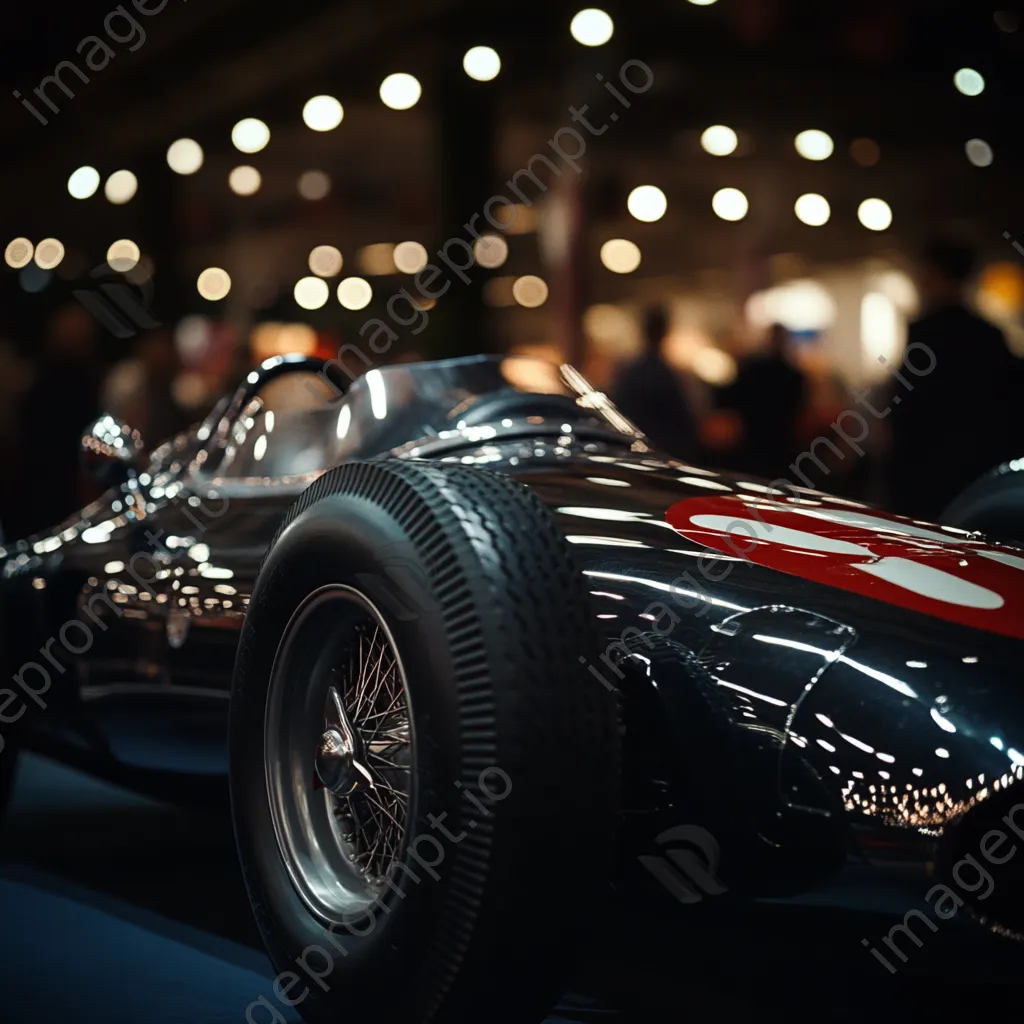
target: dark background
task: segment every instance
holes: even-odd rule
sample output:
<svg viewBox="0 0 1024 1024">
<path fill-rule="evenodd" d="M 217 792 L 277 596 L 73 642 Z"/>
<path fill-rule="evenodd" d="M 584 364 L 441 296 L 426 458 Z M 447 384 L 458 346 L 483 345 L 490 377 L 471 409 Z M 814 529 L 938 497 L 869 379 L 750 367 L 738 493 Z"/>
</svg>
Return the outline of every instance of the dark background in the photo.
<svg viewBox="0 0 1024 1024">
<path fill-rule="evenodd" d="M 465 222 L 523 166 L 584 103 L 597 125 L 614 109 L 622 117 L 588 142 L 580 173 L 548 174 L 515 228 L 505 233 L 508 259 L 454 286 L 379 357 L 382 362 L 488 351 L 526 352 L 577 363 L 596 385 L 613 389 L 623 367 L 640 353 L 644 309 L 659 303 L 669 312 L 664 359 L 687 392 L 694 434 L 682 455 L 751 471 L 759 468 L 726 415 L 728 388 L 776 319 L 789 330 L 787 355 L 806 385 L 790 418 L 776 448 L 797 453 L 828 428 L 859 388 L 891 385 L 875 358 L 883 350 L 898 360 L 908 322 L 921 311 L 916 259 L 926 240 L 941 234 L 973 246 L 978 258 L 966 299 L 999 325 L 1014 356 L 1024 353 L 1024 263 L 1013 245 L 1018 226 L 1023 33 L 1018 12 L 970 2 L 855 2 L 829 6 L 804 0 L 674 0 L 606 5 L 615 33 L 604 46 L 584 47 L 570 36 L 571 3 L 480 4 L 453 0 L 269 4 L 214 0 L 170 0 L 149 18 L 126 4 L 146 41 L 107 5 L 88 2 L 11 7 L 2 38 L 0 239 L 59 239 L 66 253 L 55 269 L 4 266 L 0 272 L 0 457 L 8 472 L 0 519 L 9 537 L 44 527 L 92 494 L 74 477 L 73 448 L 87 414 L 118 403 L 143 419 L 150 443 L 200 415 L 256 361 L 295 347 L 331 356 L 372 316 L 387 317 L 387 301 L 414 278 L 366 263 L 365 247 L 417 240 L 432 254 L 448 237 L 466 238 Z M 999 362 L 965 342 L 945 369 L 962 379 L 959 361 L 971 370 L 970 395 L 953 394 L 942 430 L 973 429 L 992 463 L 1017 449 L 1005 437 L 1017 427 L 1004 392 L 984 394 Z M 821 486 L 842 493 L 891 502 L 888 424 L 878 423 L 863 458 L 834 460 Z M 322 309 L 303 310 L 292 295 L 314 245 L 336 246 L 345 259 Z M 631 58 L 652 68 L 654 83 L 624 110 L 602 86 Z M 390 110 L 378 98 L 379 82 L 393 70 L 413 73 L 423 94 L 412 110 Z M 317 93 L 338 97 L 346 113 L 336 130 L 316 133 L 302 123 L 303 104 Z M 640 184 L 656 184 L 668 198 L 667 214 L 652 224 L 629 215 L 626 196 Z M 473 81 L 462 71 L 462 53 L 480 43 L 496 48 L 503 65 L 494 81 Z M 244 117 L 260 117 L 272 132 L 267 148 L 248 156 L 232 147 L 231 126 Z M 613 273 L 600 262 L 601 245 L 616 237 L 638 244 L 643 260 L 632 273 Z M 185 177 L 167 167 L 166 148 L 178 138 L 196 139 L 204 151 L 202 169 Z M 369 280 L 374 298 L 364 310 L 344 310 L 334 295 L 339 279 L 354 274 Z M 54 113 L 32 91 L 67 59 L 87 71 L 88 85 L 65 68 L 72 99 L 50 84 Z M 710 199 L 722 186 L 742 189 L 750 210 L 738 223 L 716 217 Z M 731 126 L 739 137 L 734 154 L 714 157 L 701 148 L 701 132 L 713 123 Z M 805 128 L 824 130 L 835 144 L 828 160 L 804 160 L 793 143 Z M 822 227 L 799 222 L 793 203 L 804 192 L 826 196 L 832 215 Z M 119 168 L 137 176 L 138 192 L 122 206 L 106 201 L 102 183 Z M 208 266 L 227 270 L 233 287 L 220 302 L 200 296 L 196 280 Z M 892 225 L 878 232 L 859 223 L 858 206 L 866 198 L 882 198 L 892 210 Z M 30 497 L 40 457 L 47 457 L 64 496 L 47 502 Z M 80 165 L 98 169 L 101 186 L 88 200 L 71 198 L 67 178 Z M 525 274 L 541 277 L 549 294 L 536 308 L 518 304 L 512 284 Z M 90 72 L 77 48 L 88 35 L 103 38 L 114 54 L 103 69 Z M 119 238 L 135 242 L 142 261 L 128 272 L 107 265 L 108 247 Z M 255 166 L 263 180 L 255 195 L 235 195 L 226 179 L 239 164 Z M 297 179 L 312 169 L 330 176 L 330 192 L 319 200 L 300 197 Z M 984 75 L 984 92 L 968 97 L 954 88 L 953 73 L 965 66 Z M 893 323 L 865 320 L 862 298 L 882 289 Z M 971 139 L 985 140 L 995 159 L 975 167 L 964 148 Z M 125 316 L 109 296 L 115 285 L 142 311 Z M 773 296 L 793 282 L 811 285 L 810 298 Z M 950 465 L 946 472 L 962 487 L 978 467 Z M 45 126 L 12 94 L 16 90 L 47 118 Z M 897 509 L 934 517 L 938 507 Z"/>
</svg>

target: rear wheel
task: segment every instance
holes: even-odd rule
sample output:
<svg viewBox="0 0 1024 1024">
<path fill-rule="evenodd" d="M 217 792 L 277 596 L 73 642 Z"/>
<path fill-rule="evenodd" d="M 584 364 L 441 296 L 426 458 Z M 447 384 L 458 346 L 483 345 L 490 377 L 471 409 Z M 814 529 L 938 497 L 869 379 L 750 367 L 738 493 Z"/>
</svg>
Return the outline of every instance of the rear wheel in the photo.
<svg viewBox="0 0 1024 1024">
<path fill-rule="evenodd" d="M 1024 460 L 1016 460 L 1000 466 L 965 488 L 940 516 L 940 521 L 945 524 L 984 533 L 995 540 L 1024 545 Z"/>
<path fill-rule="evenodd" d="M 295 1005 L 308 1020 L 464 1021 L 482 1013 L 495 1022 L 541 1019 L 565 984 L 576 950 L 601 899 L 613 856 L 618 794 L 617 718 L 613 697 L 583 671 L 594 650 L 585 586 L 550 515 L 527 489 L 507 478 L 471 468 L 395 462 L 345 465 L 324 475 L 300 498 L 271 548 L 252 596 L 238 654 L 231 709 L 231 781 L 233 814 L 243 872 L 265 945 L 280 975 L 274 998 Z"/>
</svg>

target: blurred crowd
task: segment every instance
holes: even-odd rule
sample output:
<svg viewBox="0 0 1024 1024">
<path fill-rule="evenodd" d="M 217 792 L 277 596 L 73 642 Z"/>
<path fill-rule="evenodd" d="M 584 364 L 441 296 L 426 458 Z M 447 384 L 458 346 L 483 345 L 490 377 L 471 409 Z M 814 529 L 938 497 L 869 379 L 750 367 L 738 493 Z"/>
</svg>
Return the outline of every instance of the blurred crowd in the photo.
<svg viewBox="0 0 1024 1024">
<path fill-rule="evenodd" d="M 1001 331 L 968 308 L 964 291 L 975 270 L 974 253 L 965 245 L 941 238 L 926 245 L 916 279 L 922 312 L 909 327 L 903 365 L 887 367 L 887 382 L 872 389 L 850 390 L 836 377 L 809 374 L 798 356 L 799 344 L 780 323 L 773 325 L 760 347 L 740 361 L 733 383 L 716 390 L 709 405 L 694 400 L 695 382 L 673 368 L 663 354 L 669 326 L 665 310 L 653 307 L 644 315 L 643 353 L 622 371 L 611 390 L 613 400 L 659 447 L 697 462 L 876 502 L 898 513 L 935 520 L 963 487 L 1002 461 L 1024 456 L 1024 427 L 1014 405 L 1024 390 L 1024 361 L 1012 354 Z"/>
<path fill-rule="evenodd" d="M 910 326 L 903 366 L 892 366 L 885 385 L 854 392 L 829 373 L 809 373 L 801 342 L 776 323 L 757 348 L 740 360 L 733 381 L 713 389 L 678 369 L 664 354 L 671 327 L 666 309 L 652 307 L 643 316 L 643 347 L 640 356 L 617 371 L 609 389 L 615 404 L 662 449 L 694 462 L 877 502 L 895 512 L 934 519 L 964 485 L 1001 461 L 1024 456 L 1024 435 L 1014 402 L 1024 390 L 1024 362 L 1010 353 L 1002 333 L 967 307 L 963 291 L 975 268 L 971 251 L 957 243 L 936 241 L 925 249 L 917 276 L 922 313 Z M 228 342 L 212 377 L 191 394 L 180 349 L 170 328 L 162 326 L 139 334 L 127 353 L 122 346 L 114 357 L 89 310 L 78 304 L 57 309 L 35 347 L 35 359 L 20 357 L 14 345 L 0 337 L 0 460 L 6 482 L 0 494 L 0 526 L 5 536 L 22 536 L 53 524 L 97 496 L 97 488 L 81 474 L 78 461 L 82 428 L 102 413 L 110 413 L 136 428 L 154 446 L 201 417 L 211 400 L 236 383 L 260 353 Z"/>
</svg>

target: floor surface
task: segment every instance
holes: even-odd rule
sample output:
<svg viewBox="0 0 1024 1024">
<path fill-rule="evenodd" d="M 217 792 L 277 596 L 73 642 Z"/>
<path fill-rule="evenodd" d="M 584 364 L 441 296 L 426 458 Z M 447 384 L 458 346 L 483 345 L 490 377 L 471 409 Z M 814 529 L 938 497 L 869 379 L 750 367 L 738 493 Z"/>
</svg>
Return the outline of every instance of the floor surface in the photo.
<svg viewBox="0 0 1024 1024">
<path fill-rule="evenodd" d="M 272 998 L 272 969 L 262 953 L 240 877 L 227 815 L 187 812 L 141 798 L 45 760 L 29 756 L 22 761 L 0 855 L 0 1023 L 102 1022 L 106 1024 L 243 1024 L 297 1024 L 299 1017 Z M 1021 1011 L 1023 950 L 1006 944 L 995 959 L 986 952 L 965 961 L 951 925 L 932 938 L 893 979 L 862 948 L 860 937 L 883 936 L 923 895 L 915 892 L 860 890 L 855 872 L 793 903 L 761 903 L 728 918 L 702 910 L 684 930 L 617 921 L 595 936 L 596 959 L 573 985 L 582 995 L 567 996 L 548 1024 L 571 1021 L 604 1024 L 708 1024 L 740 1020 L 851 1023 L 925 1019 L 940 1013 L 944 1019 L 979 1020 Z M 278 1018 L 251 1006 L 262 994 L 282 1012 Z"/>
</svg>

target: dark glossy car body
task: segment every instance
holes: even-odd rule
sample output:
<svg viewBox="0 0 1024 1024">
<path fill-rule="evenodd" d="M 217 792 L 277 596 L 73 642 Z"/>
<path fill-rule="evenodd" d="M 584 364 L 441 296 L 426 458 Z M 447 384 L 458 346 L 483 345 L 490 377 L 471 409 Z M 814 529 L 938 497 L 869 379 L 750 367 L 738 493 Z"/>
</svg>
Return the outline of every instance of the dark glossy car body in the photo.
<svg viewBox="0 0 1024 1024">
<path fill-rule="evenodd" d="M 987 894 L 956 866 L 969 854 L 979 861 L 991 829 L 1002 829 L 1006 851 L 1024 837 L 1024 815 L 1012 817 L 1024 760 L 1024 554 L 952 528 L 911 522 L 804 487 L 776 487 L 686 464 L 656 451 L 570 369 L 550 387 L 526 363 L 484 359 L 370 371 L 341 398 L 300 412 L 301 431 L 288 434 L 265 395 L 276 378 L 317 379 L 318 362 L 279 360 L 266 364 L 197 429 L 164 445 L 95 503 L 54 530 L 2 549 L 5 629 L 15 681 L 0 712 L 1 732 L 35 749 L 144 790 L 180 799 L 214 799 L 222 794 L 228 700 L 236 642 L 262 558 L 290 504 L 321 470 L 351 457 L 454 461 L 510 475 L 525 484 L 553 511 L 586 579 L 601 643 L 589 662 L 594 680 L 620 696 L 625 747 L 624 878 L 665 882 L 664 897 L 684 902 L 722 892 L 775 897 L 806 891 L 855 862 L 879 880 L 894 874 L 947 885 L 973 913 L 1006 933 L 1024 922 L 1008 874 Z M 696 888 L 657 857 L 658 848 L 686 837 L 702 858 Z M 113 465 L 132 437 L 110 421 L 86 441 Z M 381 603 L 403 601 L 400 566 L 392 579 L 374 582 Z"/>
</svg>

